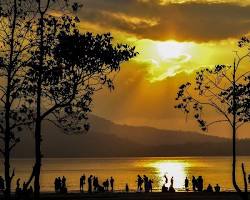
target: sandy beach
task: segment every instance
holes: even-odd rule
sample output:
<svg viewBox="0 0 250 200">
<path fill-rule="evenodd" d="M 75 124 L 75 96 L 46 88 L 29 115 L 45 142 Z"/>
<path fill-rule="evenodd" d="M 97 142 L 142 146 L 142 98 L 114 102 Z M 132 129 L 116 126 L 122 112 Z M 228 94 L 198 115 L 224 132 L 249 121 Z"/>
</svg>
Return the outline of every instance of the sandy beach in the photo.
<svg viewBox="0 0 250 200">
<path fill-rule="evenodd" d="M 238 195 L 234 192 L 209 193 L 195 193 L 191 192 L 187 193 L 186 192 L 168 193 L 164 193 L 156 192 L 154 193 L 98 193 L 88 194 L 86 193 L 82 194 L 72 193 L 64 194 L 46 193 L 42 193 L 41 196 L 41 200 L 78 200 L 82 199 L 87 200 L 101 200 L 99 199 L 112 200 L 159 200 L 163 199 L 172 200 L 236 200 L 240 199 Z M 3 196 L 0 196 L 0 199 L 3 199 Z"/>
</svg>

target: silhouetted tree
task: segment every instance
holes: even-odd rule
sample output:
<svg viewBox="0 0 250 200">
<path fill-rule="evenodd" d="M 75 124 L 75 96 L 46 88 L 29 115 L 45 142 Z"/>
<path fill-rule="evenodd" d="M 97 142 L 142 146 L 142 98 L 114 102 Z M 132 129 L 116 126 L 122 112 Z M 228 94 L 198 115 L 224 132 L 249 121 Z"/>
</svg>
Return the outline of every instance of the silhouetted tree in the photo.
<svg viewBox="0 0 250 200">
<path fill-rule="evenodd" d="M 28 1 L 16 0 L 11 0 L 9 1 L 1 1 L 0 4 L 0 117 L 0 139 L 2 140 L 0 150 L 4 158 L 4 165 L 6 189 L 5 192 L 5 199 L 10 199 L 11 181 L 14 175 L 14 169 L 10 174 L 10 153 L 15 146 L 20 140 L 20 139 L 15 132 L 21 131 L 23 126 L 31 125 L 32 119 L 32 112 L 29 108 L 29 104 L 22 100 L 22 89 L 24 82 L 25 72 L 25 68 L 28 61 L 27 52 L 31 45 L 28 39 L 30 37 L 31 31 L 29 24 L 32 19 L 27 17 L 27 13 L 29 9 Z"/>
<path fill-rule="evenodd" d="M 246 53 L 240 57 L 237 51 L 234 61 L 233 66 L 219 65 L 212 69 L 206 68 L 196 73 L 196 77 L 194 87 L 189 82 L 180 86 L 178 91 L 176 100 L 180 103 L 174 107 L 181 110 L 187 114 L 193 113 L 194 117 L 203 131 L 207 131 L 208 127 L 217 123 L 226 123 L 230 125 L 232 132 L 232 154 L 233 158 L 232 165 L 233 165 L 232 172 L 232 179 L 233 185 L 236 190 L 240 194 L 242 198 L 247 199 L 247 186 L 245 181 L 245 190 L 244 194 L 237 184 L 236 175 L 236 137 L 238 128 L 250 121 L 250 71 L 248 70 L 245 72 L 239 68 L 241 63 L 248 58 L 250 58 L 250 53 L 248 49 Z M 204 108 L 212 109 L 220 114 L 221 118 L 211 122 L 207 122 L 204 118 Z M 239 43 L 239 47 L 243 48 L 249 46 L 249 40 L 246 38 L 242 38 Z M 242 162 L 242 167 L 243 175 L 245 176 L 244 164 Z"/>
<path fill-rule="evenodd" d="M 47 0 L 45 4 L 38 0 L 38 17 L 36 35 L 36 45 L 38 46 L 31 51 L 32 59 L 25 84 L 27 93 L 25 95 L 35 98 L 35 144 L 35 154 L 36 160 L 31 177 L 28 181 L 28 185 L 34 177 L 34 198 L 38 200 L 39 196 L 40 186 L 39 182 L 42 159 L 41 145 L 42 141 L 42 122 L 47 119 L 56 125 L 63 128 L 65 132 L 78 133 L 89 129 L 87 114 L 90 110 L 93 93 L 106 85 L 113 90 L 112 74 L 120 70 L 120 64 L 136 56 L 135 48 L 123 44 L 113 45 L 111 34 L 93 35 L 91 33 L 81 34 L 75 24 L 79 22 L 79 18 L 65 14 L 61 17 L 52 16 L 49 11 L 52 6 L 52 1 Z M 74 3 L 71 7 L 75 12 L 80 6 Z"/>
</svg>

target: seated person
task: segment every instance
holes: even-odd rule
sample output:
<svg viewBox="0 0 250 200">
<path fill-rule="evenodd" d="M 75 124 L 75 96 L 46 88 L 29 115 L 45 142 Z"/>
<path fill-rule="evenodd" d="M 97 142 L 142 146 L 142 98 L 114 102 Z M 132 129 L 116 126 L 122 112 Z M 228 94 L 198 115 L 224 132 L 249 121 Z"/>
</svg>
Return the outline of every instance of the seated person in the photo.
<svg viewBox="0 0 250 200">
<path fill-rule="evenodd" d="M 213 192 L 213 189 L 210 183 L 207 188 L 207 192 Z"/>
<path fill-rule="evenodd" d="M 220 187 L 217 183 L 215 187 L 214 186 L 215 192 L 220 192 Z"/>
</svg>

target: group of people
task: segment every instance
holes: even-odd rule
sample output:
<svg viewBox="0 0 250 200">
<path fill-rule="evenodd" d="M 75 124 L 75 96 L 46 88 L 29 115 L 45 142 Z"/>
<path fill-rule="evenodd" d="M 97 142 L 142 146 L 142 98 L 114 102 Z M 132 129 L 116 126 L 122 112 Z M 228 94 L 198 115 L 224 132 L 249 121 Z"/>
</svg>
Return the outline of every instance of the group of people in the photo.
<svg viewBox="0 0 250 200">
<path fill-rule="evenodd" d="M 204 177 L 200 176 L 197 178 L 196 179 L 193 175 L 192 182 L 193 191 L 195 191 L 202 192 L 203 190 L 203 178 Z"/>
<path fill-rule="evenodd" d="M 139 174 L 137 177 L 137 190 L 138 192 L 142 192 L 143 189 L 142 186 L 144 183 L 144 191 L 147 192 L 152 192 L 153 188 L 152 183 L 153 185 L 153 180 L 148 178 L 146 175 L 143 175 L 143 179 Z M 126 192 L 127 190 L 127 184 L 126 186 Z"/>
<path fill-rule="evenodd" d="M 28 184 L 27 186 L 26 182 L 23 182 L 23 187 L 20 186 L 20 180 L 22 179 L 18 178 L 16 182 L 16 199 L 20 199 L 22 196 L 26 198 L 24 199 L 30 199 L 30 198 L 33 194 L 33 188 L 31 185 L 28 189 Z"/>
<path fill-rule="evenodd" d="M 67 193 L 66 179 L 64 175 L 61 179 L 61 177 L 55 178 L 54 184 L 55 188 L 55 192 L 58 193 Z"/>
<path fill-rule="evenodd" d="M 111 175 L 110 179 L 106 179 L 100 186 L 99 182 L 98 177 L 91 175 L 87 178 L 88 186 L 88 193 L 97 192 L 105 192 L 109 191 L 114 192 L 114 179 Z M 202 191 L 211 192 L 220 192 L 220 187 L 217 183 L 213 188 L 210 183 L 204 191 L 203 187 L 203 177 L 198 175 L 197 179 L 194 175 L 192 178 L 192 188 L 194 192 L 198 191 L 199 192 L 204 192 Z M 137 178 L 137 192 L 142 192 L 144 187 L 145 192 L 153 192 L 153 180 L 145 175 L 142 176 L 138 175 Z M 66 179 L 64 175 L 61 179 L 61 177 L 55 178 L 54 184 L 56 193 L 67 193 Z M 32 186 L 28 187 L 24 181 L 22 189 L 20 186 L 20 178 L 18 178 L 16 184 L 16 192 L 17 196 L 24 194 L 33 194 L 33 190 Z M 168 182 L 168 178 L 165 174 L 165 182 L 162 187 L 162 192 L 175 192 L 174 185 L 174 179 L 172 176 L 170 180 L 170 185 L 171 186 L 167 187 Z M 86 183 L 86 176 L 83 174 L 80 178 L 80 191 L 84 193 L 84 186 Z M 5 182 L 2 176 L 0 176 L 0 191 L 4 191 L 5 187 Z M 185 184 L 185 190 L 189 192 L 189 180 L 186 176 L 184 186 Z M 125 186 L 125 191 L 129 193 L 129 187 L 127 183 Z M 250 175 L 248 178 L 250 183 Z"/>
<path fill-rule="evenodd" d="M 203 190 L 203 180 L 202 176 L 200 176 L 197 178 L 196 179 L 193 175 L 192 182 L 192 187 L 194 192 L 198 191 L 199 192 L 205 191 L 207 192 L 211 192 L 215 191 L 216 192 L 220 192 L 220 187 L 217 183 L 213 191 L 213 188 L 211 184 L 209 184 L 206 190 Z M 186 191 L 189 191 L 189 181 L 187 177 L 185 179 L 185 187 Z"/>
<path fill-rule="evenodd" d="M 106 182 L 105 180 L 101 186 L 99 183 L 98 177 L 96 177 L 92 175 L 91 174 L 88 178 L 88 193 L 92 193 L 93 191 L 96 192 L 105 192 L 109 191 L 109 185 L 111 188 L 111 192 L 115 191 L 114 190 L 114 181 L 115 181 L 113 177 L 111 175 L 110 179 L 106 179 Z M 80 178 L 80 189 L 83 193 L 83 186 L 85 183 L 85 178 L 84 180 L 85 175 Z M 81 184 L 84 179 L 83 185 L 81 185 Z"/>
<path fill-rule="evenodd" d="M 175 192 L 174 185 L 174 179 L 172 176 L 170 180 L 170 184 L 169 189 L 167 186 L 168 182 L 168 178 L 165 174 L 164 179 L 165 177 L 165 182 L 162 187 L 162 192 Z"/>
</svg>

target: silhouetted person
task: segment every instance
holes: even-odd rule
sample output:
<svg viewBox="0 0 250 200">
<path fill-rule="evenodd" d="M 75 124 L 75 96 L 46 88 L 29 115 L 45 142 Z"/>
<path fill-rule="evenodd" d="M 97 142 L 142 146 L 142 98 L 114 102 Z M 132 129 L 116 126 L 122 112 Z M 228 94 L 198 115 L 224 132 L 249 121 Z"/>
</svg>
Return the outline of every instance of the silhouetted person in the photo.
<svg viewBox="0 0 250 200">
<path fill-rule="evenodd" d="M 63 193 L 67 193 L 66 180 L 66 179 L 63 175 L 61 182 L 61 192 Z"/>
<path fill-rule="evenodd" d="M 197 179 L 197 187 L 199 192 L 202 192 L 203 190 L 203 180 L 202 176 L 199 176 Z"/>
<path fill-rule="evenodd" d="M 213 189 L 210 183 L 207 188 L 207 192 L 213 192 Z"/>
<path fill-rule="evenodd" d="M 165 180 L 165 184 L 169 183 L 168 182 L 168 179 L 166 175 L 164 175 Z"/>
<path fill-rule="evenodd" d="M 172 176 L 170 181 L 172 186 L 173 186 L 174 180 Z"/>
<path fill-rule="evenodd" d="M 106 181 L 103 182 L 104 190 L 105 191 L 109 191 L 109 180 L 107 178 Z"/>
<path fill-rule="evenodd" d="M 80 177 L 80 192 L 83 192 L 84 190 L 85 179 L 86 179 L 85 175 L 84 175 Z"/>
<path fill-rule="evenodd" d="M 165 183 L 162 187 L 162 191 L 163 193 L 168 192 L 168 186 L 167 188 Z"/>
<path fill-rule="evenodd" d="M 54 185 L 55 192 L 57 193 L 59 189 L 58 184 L 58 178 L 55 178 Z"/>
<path fill-rule="evenodd" d="M 142 186 L 143 180 L 139 174 L 137 177 L 137 190 L 141 192 L 142 190 Z"/>
<path fill-rule="evenodd" d="M 33 194 L 33 187 L 31 185 L 28 190 L 29 197 L 30 196 Z"/>
<path fill-rule="evenodd" d="M 23 193 L 26 194 L 27 194 L 28 190 L 27 186 L 25 182 L 23 182 Z"/>
<path fill-rule="evenodd" d="M 125 190 L 128 194 L 129 191 L 129 187 L 128 184 L 126 184 L 125 189 Z"/>
<path fill-rule="evenodd" d="M 18 178 L 16 182 L 16 192 L 17 200 L 21 194 L 21 190 L 22 192 L 20 185 L 20 178 Z"/>
<path fill-rule="evenodd" d="M 215 187 L 214 186 L 215 192 L 220 192 L 220 187 L 217 183 Z"/>
<path fill-rule="evenodd" d="M 20 186 L 20 178 L 18 178 L 16 182 L 16 188 L 15 199 L 20 199 L 21 197 L 22 190 Z"/>
<path fill-rule="evenodd" d="M 2 176 L 0 176 L 0 191 L 4 191 L 5 189 L 5 182 Z"/>
<path fill-rule="evenodd" d="M 60 177 L 58 177 L 57 180 L 57 188 L 58 192 L 61 192 L 62 186 L 62 181 Z"/>
<path fill-rule="evenodd" d="M 250 185 L 250 173 L 248 176 L 248 182 Z"/>
<path fill-rule="evenodd" d="M 92 193 L 92 177 L 94 176 L 90 175 L 90 177 L 88 179 L 88 192 L 91 193 Z"/>
<path fill-rule="evenodd" d="M 112 177 L 111 176 L 110 181 L 111 190 L 113 193 L 114 189 L 114 178 Z"/>
<path fill-rule="evenodd" d="M 94 177 L 93 180 L 94 191 L 97 192 L 98 192 L 98 190 L 99 182 L 98 177 Z"/>
<path fill-rule="evenodd" d="M 197 180 L 193 175 L 192 181 L 192 185 L 193 191 L 196 191 L 197 185 Z"/>
<path fill-rule="evenodd" d="M 185 187 L 186 191 L 189 191 L 189 181 L 187 177 L 185 179 Z"/>
<path fill-rule="evenodd" d="M 148 192 L 149 191 L 148 184 L 148 177 L 145 175 L 143 175 L 144 188 L 145 192 Z"/>
<path fill-rule="evenodd" d="M 148 189 L 151 193 L 153 189 L 153 184 L 152 186 L 153 182 L 153 180 L 151 179 L 149 179 L 148 184 Z"/>
<path fill-rule="evenodd" d="M 175 190 L 173 186 L 173 184 L 171 184 L 169 188 L 169 192 L 175 192 Z"/>
</svg>

